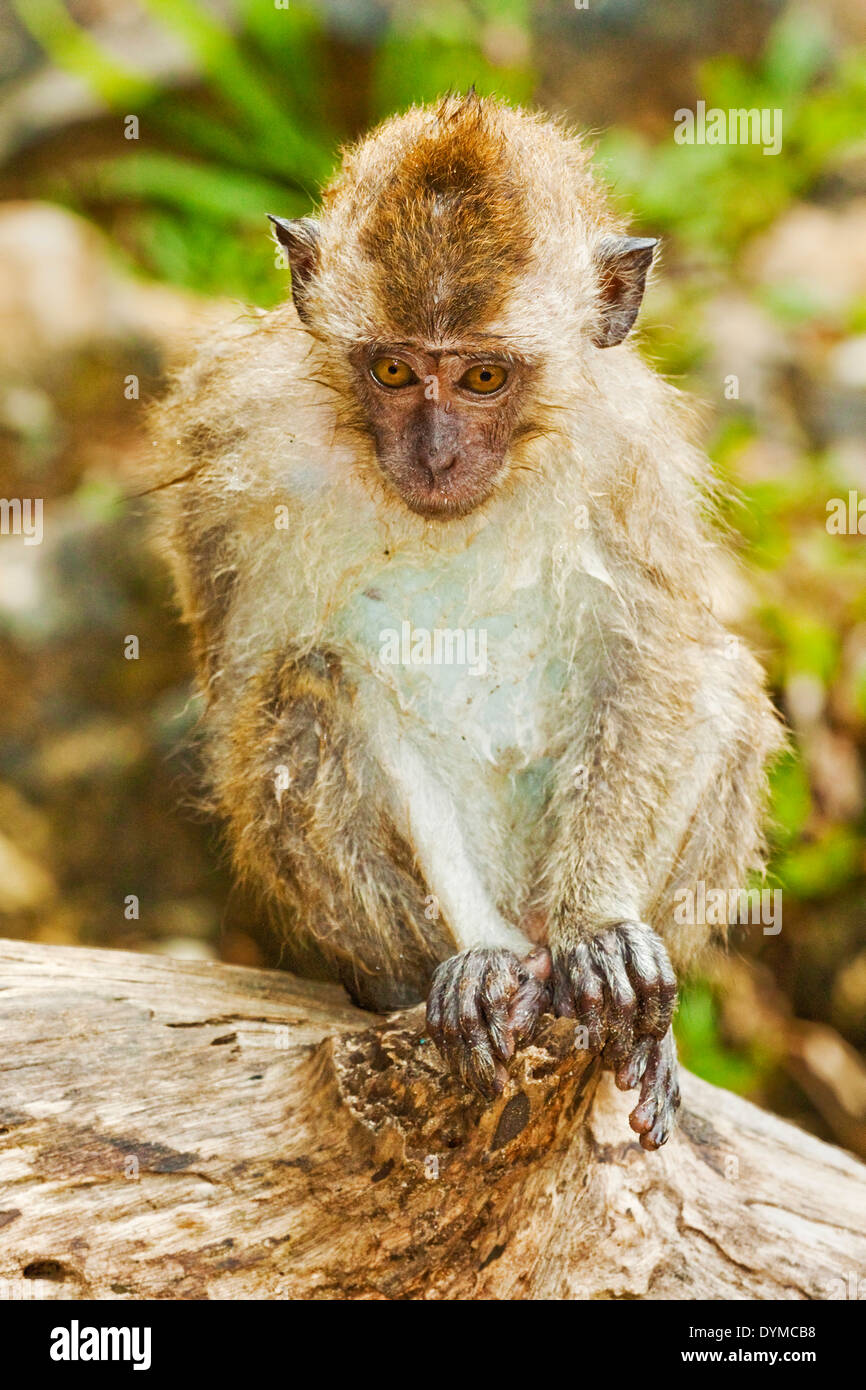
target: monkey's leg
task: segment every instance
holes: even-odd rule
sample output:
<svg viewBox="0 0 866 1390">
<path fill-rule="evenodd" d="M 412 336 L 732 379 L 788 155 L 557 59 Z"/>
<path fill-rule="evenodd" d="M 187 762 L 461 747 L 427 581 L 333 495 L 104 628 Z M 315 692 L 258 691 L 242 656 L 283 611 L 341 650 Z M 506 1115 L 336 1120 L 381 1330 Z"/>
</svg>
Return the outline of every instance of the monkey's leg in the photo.
<svg viewBox="0 0 866 1390">
<path fill-rule="evenodd" d="M 506 1077 L 506 1065 L 517 1048 L 531 1041 L 541 1016 L 549 1007 L 550 953 L 542 946 L 522 959 L 505 947 L 467 949 L 439 965 L 434 974 L 427 1005 L 427 1025 L 432 1037 L 453 1072 L 488 1099 L 502 1091 Z"/>
<path fill-rule="evenodd" d="M 239 868 L 259 889 L 284 923 L 289 943 L 310 941 L 358 1005 L 380 1011 L 411 1005 L 424 999 L 435 965 L 453 952 L 457 945 L 444 919 L 429 916 L 430 891 L 412 844 L 396 826 L 390 810 L 387 780 L 354 711 L 356 692 L 335 654 L 316 651 L 306 654 L 275 652 L 246 684 L 235 706 L 218 699 L 213 715 L 224 727 L 216 747 L 229 749 L 214 767 L 214 779 Z"/>
</svg>

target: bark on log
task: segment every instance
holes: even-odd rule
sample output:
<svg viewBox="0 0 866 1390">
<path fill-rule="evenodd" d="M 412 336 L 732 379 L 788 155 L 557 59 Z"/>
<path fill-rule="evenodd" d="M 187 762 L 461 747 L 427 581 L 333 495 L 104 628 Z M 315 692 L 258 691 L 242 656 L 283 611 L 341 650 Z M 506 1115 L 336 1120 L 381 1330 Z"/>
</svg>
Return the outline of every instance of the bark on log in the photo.
<svg viewBox="0 0 866 1390">
<path fill-rule="evenodd" d="M 517 1059 L 504 1097 L 484 1107 L 446 1075 L 433 1045 L 424 1041 L 422 1009 L 381 1019 L 351 1007 L 339 989 L 276 973 L 115 952 L 1 941 L 0 948 L 0 1273 L 8 1295 L 33 1280 L 42 1296 L 213 1298 L 843 1298 L 866 1261 L 866 1169 L 856 1159 L 687 1074 L 680 1128 L 662 1152 L 644 1154 L 627 1125 L 633 1102 L 572 1047 L 573 1024 L 546 1019 L 538 1042 Z"/>
</svg>

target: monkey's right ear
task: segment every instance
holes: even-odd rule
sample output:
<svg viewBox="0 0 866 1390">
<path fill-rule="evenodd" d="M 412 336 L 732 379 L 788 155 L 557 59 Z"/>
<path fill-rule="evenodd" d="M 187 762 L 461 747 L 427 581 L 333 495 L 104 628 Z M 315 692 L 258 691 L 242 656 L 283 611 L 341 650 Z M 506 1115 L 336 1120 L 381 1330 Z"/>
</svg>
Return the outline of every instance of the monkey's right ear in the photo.
<svg viewBox="0 0 866 1390">
<path fill-rule="evenodd" d="M 638 238 L 616 235 L 606 235 L 600 242 L 595 254 L 600 286 L 600 317 L 593 339 L 595 345 L 603 348 L 621 343 L 633 325 L 642 301 L 647 274 L 659 240 L 651 238 Z"/>
<path fill-rule="evenodd" d="M 291 272 L 291 293 L 298 314 L 303 322 L 308 322 L 307 305 L 309 283 L 318 263 L 319 239 L 319 224 L 311 218 L 288 220 L 267 214 L 273 226 L 276 240 L 286 251 Z"/>
</svg>

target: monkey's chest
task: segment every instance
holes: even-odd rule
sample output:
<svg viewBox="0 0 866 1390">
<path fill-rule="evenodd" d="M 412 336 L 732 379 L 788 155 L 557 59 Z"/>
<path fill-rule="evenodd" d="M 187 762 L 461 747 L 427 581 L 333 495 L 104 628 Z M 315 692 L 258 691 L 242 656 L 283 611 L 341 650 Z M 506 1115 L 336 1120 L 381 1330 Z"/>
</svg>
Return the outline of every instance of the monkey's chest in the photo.
<svg viewBox="0 0 866 1390">
<path fill-rule="evenodd" d="M 548 638 L 549 598 L 540 582 L 528 583 L 505 595 L 486 592 L 477 586 L 477 572 L 467 563 L 431 576 L 408 567 L 385 571 L 353 598 L 340 615 L 338 625 L 342 645 L 348 646 L 373 680 L 381 696 L 392 703 L 404 731 L 438 750 L 439 756 L 472 763 L 492 773 L 513 777 L 528 773 L 545 759 L 552 721 L 564 679 L 564 666 L 551 652 Z"/>
<path fill-rule="evenodd" d="M 553 764 L 550 752 L 565 676 L 565 666 L 552 651 L 549 640 L 550 596 L 532 577 L 508 591 L 478 581 L 485 570 L 471 555 L 464 566 L 457 563 L 433 576 L 406 566 L 382 571 L 348 602 L 337 617 L 333 635 L 352 668 L 357 688 L 359 717 L 366 723 L 372 749 L 386 775 L 390 810 L 398 831 L 410 841 L 426 880 L 461 948 L 480 940 L 508 944 L 519 921 L 549 826 L 544 813 L 551 791 Z"/>
</svg>

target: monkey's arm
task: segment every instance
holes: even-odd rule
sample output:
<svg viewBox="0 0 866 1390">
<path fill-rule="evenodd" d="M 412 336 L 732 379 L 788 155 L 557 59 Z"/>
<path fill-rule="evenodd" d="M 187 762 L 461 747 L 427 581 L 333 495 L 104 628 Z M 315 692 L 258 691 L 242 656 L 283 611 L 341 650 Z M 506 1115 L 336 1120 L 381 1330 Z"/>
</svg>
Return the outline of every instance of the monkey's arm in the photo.
<svg viewBox="0 0 866 1390">
<path fill-rule="evenodd" d="M 676 925 L 672 912 L 676 890 L 704 881 L 721 889 L 744 887 L 748 873 L 761 864 L 760 815 L 764 799 L 764 764 L 779 741 L 778 725 L 762 689 L 759 669 L 749 654 L 713 629 L 671 642 L 647 613 L 635 639 L 617 633 L 596 656 L 598 675 L 587 691 L 584 717 L 576 720 L 577 733 L 562 751 L 553 813 L 557 829 L 542 888 L 552 960 L 555 1012 L 574 1017 L 586 1029 L 588 1046 L 600 1053 L 625 1090 L 642 1081 L 641 1100 L 632 1118 L 648 1148 L 663 1142 L 676 1104 L 675 1061 L 669 1027 L 676 996 L 676 978 L 671 963 L 686 964 L 706 943 L 707 927 Z"/>
<path fill-rule="evenodd" d="M 307 934 L 358 1004 L 381 1011 L 423 1000 L 435 965 L 455 950 L 447 926 L 427 909 L 429 893 L 410 847 L 388 816 L 380 766 L 365 743 L 352 712 L 352 693 L 337 656 L 320 651 L 304 654 L 274 652 L 241 690 L 235 706 L 211 711 L 219 723 L 212 781 L 239 868 L 280 912 L 288 933 Z"/>
</svg>

